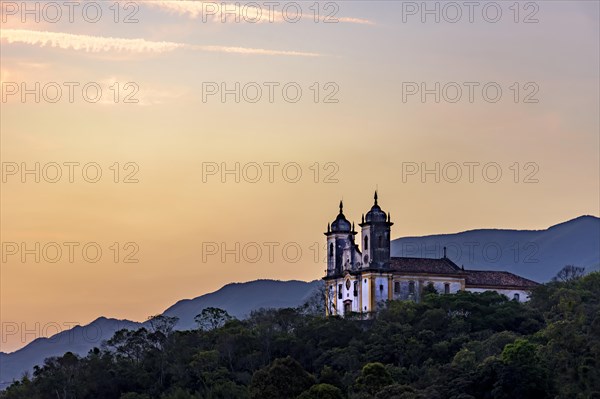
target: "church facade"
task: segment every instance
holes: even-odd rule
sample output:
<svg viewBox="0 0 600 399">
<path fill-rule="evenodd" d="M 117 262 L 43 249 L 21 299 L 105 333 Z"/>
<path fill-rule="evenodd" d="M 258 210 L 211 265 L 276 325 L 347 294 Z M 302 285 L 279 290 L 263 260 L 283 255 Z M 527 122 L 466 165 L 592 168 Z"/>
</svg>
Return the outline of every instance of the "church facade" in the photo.
<svg viewBox="0 0 600 399">
<path fill-rule="evenodd" d="M 325 281 L 327 315 L 345 315 L 351 313 L 369 314 L 378 310 L 389 300 L 407 300 L 420 301 L 425 289 L 432 288 L 441 294 L 450 294 L 462 290 L 477 292 L 492 290 L 505 295 L 510 299 L 524 302 L 528 300 L 530 290 L 539 284 L 508 272 L 496 271 L 464 270 L 446 257 L 445 248 L 443 258 L 391 257 L 391 215 L 385 213 L 378 204 L 377 192 L 375 192 L 374 204 L 360 223 L 361 232 L 358 238 L 362 246 L 362 252 L 356 242 L 358 233 L 343 213 L 343 203 L 340 201 L 339 212 L 336 218 L 327 228 L 327 267 Z"/>
</svg>

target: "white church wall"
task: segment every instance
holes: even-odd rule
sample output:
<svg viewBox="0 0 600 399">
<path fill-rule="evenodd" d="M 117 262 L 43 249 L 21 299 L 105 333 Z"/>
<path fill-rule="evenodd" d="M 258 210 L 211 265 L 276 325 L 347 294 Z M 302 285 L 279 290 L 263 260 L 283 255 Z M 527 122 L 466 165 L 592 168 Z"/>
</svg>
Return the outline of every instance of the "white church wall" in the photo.
<svg viewBox="0 0 600 399">
<path fill-rule="evenodd" d="M 438 293 L 443 294 L 445 293 L 445 285 L 449 284 L 449 293 L 456 293 L 462 289 L 462 280 L 442 277 L 426 277 L 414 275 L 403 275 L 394 277 L 392 288 L 393 299 L 400 300 L 420 300 L 421 292 L 431 282 Z M 414 289 L 411 294 L 410 283 L 414 283 Z M 396 282 L 399 282 L 399 290 L 396 289 Z"/>
<path fill-rule="evenodd" d="M 351 312 L 360 312 L 361 303 L 359 301 L 360 296 L 358 288 L 361 281 L 354 278 L 349 279 L 337 279 L 332 282 L 334 288 L 336 307 L 334 313 L 341 316 L 345 316 L 345 303 L 350 302 Z M 357 294 L 354 293 L 354 283 L 357 282 Z M 350 282 L 349 288 L 346 287 L 346 281 L 349 280 Z"/>
<path fill-rule="evenodd" d="M 362 285 L 362 310 L 363 312 L 367 311 L 371 311 L 370 306 L 370 302 L 371 292 L 370 288 L 369 279 L 363 278 L 361 283 Z"/>
<path fill-rule="evenodd" d="M 384 302 L 388 300 L 388 276 L 382 277 L 375 277 L 375 303 L 378 304 Z"/>
</svg>

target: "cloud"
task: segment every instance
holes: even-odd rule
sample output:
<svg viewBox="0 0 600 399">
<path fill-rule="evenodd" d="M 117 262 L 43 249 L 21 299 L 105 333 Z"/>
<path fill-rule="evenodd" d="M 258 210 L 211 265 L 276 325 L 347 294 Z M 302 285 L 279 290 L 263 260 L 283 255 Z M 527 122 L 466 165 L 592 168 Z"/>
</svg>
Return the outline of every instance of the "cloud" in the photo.
<svg viewBox="0 0 600 399">
<path fill-rule="evenodd" d="M 256 2 L 240 5 L 240 3 L 228 3 L 212 1 L 182 0 L 153 0 L 141 3 L 152 8 L 157 8 L 164 11 L 182 16 L 187 16 L 192 19 L 196 19 L 201 17 L 204 22 L 210 21 L 215 22 L 231 22 L 244 21 L 252 23 L 278 23 L 285 22 L 284 13 L 282 9 L 276 7 L 262 6 Z M 330 21 L 336 20 L 343 23 L 366 24 L 373 25 L 374 23 L 366 19 L 347 17 L 338 17 L 334 15 L 330 17 Z M 302 18 L 311 21 L 314 17 L 313 11 L 307 14 L 307 10 L 301 10 L 303 13 Z M 295 18 L 296 9 L 290 8 L 289 13 L 289 18 Z M 258 7 L 251 5 L 256 3 Z"/>
<path fill-rule="evenodd" d="M 191 46 L 195 49 L 202 51 L 212 52 L 231 53 L 241 54 L 256 55 L 270 55 L 293 56 L 316 57 L 321 55 L 317 53 L 306 52 L 290 51 L 276 50 L 253 48 L 236 47 L 218 46 Z"/>
<path fill-rule="evenodd" d="M 316 53 L 266 49 L 239 47 L 196 45 L 162 41 L 158 42 L 141 39 L 131 39 L 74 34 L 56 32 L 12 29 L 2 29 L 0 33 L 0 39 L 5 40 L 9 43 L 23 43 L 31 45 L 46 46 L 64 49 L 70 49 L 88 52 L 110 52 L 108 51 L 143 53 L 163 53 L 183 48 L 201 51 L 253 55 L 273 55 L 314 57 L 320 55 Z"/>
<path fill-rule="evenodd" d="M 183 44 L 163 41 L 159 42 L 149 41 L 142 39 L 128 39 L 108 37 L 103 37 L 77 34 L 43 31 L 12 29 L 5 29 L 0 32 L 0 38 L 10 43 L 23 43 L 32 45 L 47 46 L 64 49 L 71 49 L 92 52 L 121 51 L 142 53 L 147 52 L 161 53 L 175 50 L 186 46 Z"/>
<path fill-rule="evenodd" d="M 359 24 L 372 25 L 376 24 L 375 23 L 369 20 L 365 19 L 349 17 L 341 17 L 337 19 L 341 22 L 352 23 Z"/>
</svg>

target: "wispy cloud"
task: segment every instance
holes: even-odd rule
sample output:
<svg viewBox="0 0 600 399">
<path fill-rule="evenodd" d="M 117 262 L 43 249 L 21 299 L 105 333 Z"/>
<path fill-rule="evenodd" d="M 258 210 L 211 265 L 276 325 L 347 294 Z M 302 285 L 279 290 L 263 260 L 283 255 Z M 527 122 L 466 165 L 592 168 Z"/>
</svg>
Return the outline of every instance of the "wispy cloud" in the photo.
<svg viewBox="0 0 600 399">
<path fill-rule="evenodd" d="M 369 25 L 373 25 L 376 24 L 372 21 L 366 19 L 350 17 L 341 17 L 337 19 L 341 22 L 350 23 Z"/>
<path fill-rule="evenodd" d="M 186 46 L 179 43 L 160 41 L 162 42 L 149 41 L 142 39 L 129 39 L 109 37 L 103 37 L 77 34 L 43 31 L 12 29 L 5 29 L 0 32 L 0 38 L 10 43 L 23 43 L 33 45 L 37 45 L 42 47 L 47 46 L 64 49 L 71 49 L 89 52 L 121 51 L 142 53 L 147 52 L 161 53 L 175 50 Z"/>
<path fill-rule="evenodd" d="M 293 56 L 316 57 L 321 55 L 317 53 L 292 51 L 276 50 L 253 48 L 236 47 L 218 46 L 190 46 L 194 49 L 202 51 L 214 52 L 229 53 L 243 54 L 256 55 L 270 55 Z"/>
<path fill-rule="evenodd" d="M 315 57 L 320 55 L 316 53 L 241 47 L 198 45 L 161 41 L 148 41 L 144 39 L 132 39 L 96 36 L 43 31 L 12 29 L 5 29 L 0 31 L 0 39 L 5 40 L 9 43 L 22 43 L 44 47 L 45 46 L 89 52 L 107 52 L 111 51 L 141 53 L 163 53 L 183 48 L 200 51 L 254 55 L 271 55 Z"/>
<path fill-rule="evenodd" d="M 144 5 L 182 16 L 186 16 L 192 19 L 196 19 L 202 17 L 204 21 L 221 22 L 234 22 L 244 19 L 253 23 L 280 23 L 285 21 L 282 10 L 277 8 L 271 9 L 267 6 L 259 7 L 254 6 L 249 3 L 246 6 L 239 3 L 228 3 L 212 1 L 190 0 L 153 0 L 142 2 Z M 336 20 L 343 23 L 365 24 L 374 25 L 372 21 L 365 19 L 350 17 L 340 17 L 332 16 L 331 21 Z M 303 15 L 302 18 L 309 20 L 315 18 L 311 10 L 310 15 Z"/>
</svg>

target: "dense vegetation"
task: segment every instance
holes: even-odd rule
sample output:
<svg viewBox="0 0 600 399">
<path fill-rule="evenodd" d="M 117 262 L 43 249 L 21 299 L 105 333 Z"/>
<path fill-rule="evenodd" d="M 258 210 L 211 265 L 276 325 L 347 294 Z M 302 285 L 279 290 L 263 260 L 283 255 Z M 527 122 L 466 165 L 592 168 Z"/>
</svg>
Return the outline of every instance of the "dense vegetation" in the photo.
<svg viewBox="0 0 600 399">
<path fill-rule="evenodd" d="M 160 316 L 153 319 L 152 328 L 119 332 L 101 348 L 96 348 L 83 358 L 68 353 L 61 357 L 48 359 L 31 377 L 15 383 L 1 395 L 1 399 L 68 399 L 127 399 L 254 398 L 258 399 L 425 398 L 455 399 L 484 398 L 600 398 L 600 272 L 549 283 L 536 289 L 529 304 L 519 304 L 493 292 L 478 294 L 463 292 L 452 295 L 427 294 L 422 303 L 392 302 L 372 320 L 323 318 L 308 306 L 298 309 L 260 310 L 241 322 L 216 309 L 207 309 L 197 317 L 198 331 L 172 332 L 173 320 Z"/>
</svg>

